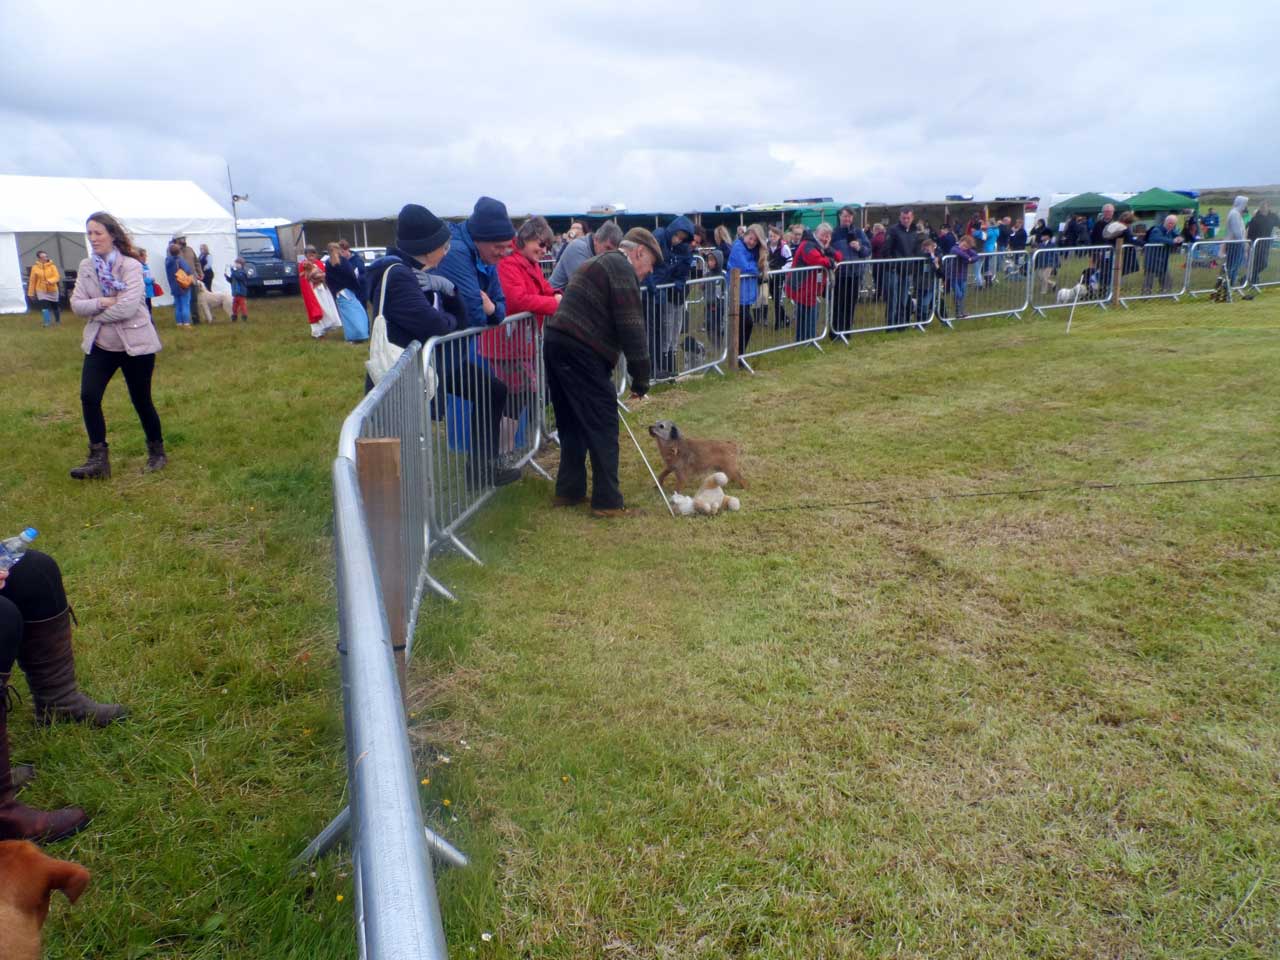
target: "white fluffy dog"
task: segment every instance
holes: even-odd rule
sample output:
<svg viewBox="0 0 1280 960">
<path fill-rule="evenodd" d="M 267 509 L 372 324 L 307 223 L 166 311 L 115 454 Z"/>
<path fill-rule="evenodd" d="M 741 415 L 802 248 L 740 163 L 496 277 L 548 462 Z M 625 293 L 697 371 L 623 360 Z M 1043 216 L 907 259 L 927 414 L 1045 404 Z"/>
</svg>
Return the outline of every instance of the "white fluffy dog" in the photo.
<svg viewBox="0 0 1280 960">
<path fill-rule="evenodd" d="M 1096 293 L 1096 286 L 1091 275 L 1091 269 L 1084 269 L 1081 274 L 1079 282 L 1074 286 L 1058 289 L 1055 301 L 1059 304 L 1069 304 L 1075 301 L 1087 299 Z"/>
<path fill-rule="evenodd" d="M 729 481 L 728 476 L 720 471 L 708 476 L 703 482 L 698 492 L 692 497 L 676 493 L 672 495 L 671 502 L 677 513 L 683 516 L 699 515 L 714 516 L 722 510 L 735 511 L 740 509 L 740 499 L 725 494 L 723 488 Z"/>
</svg>

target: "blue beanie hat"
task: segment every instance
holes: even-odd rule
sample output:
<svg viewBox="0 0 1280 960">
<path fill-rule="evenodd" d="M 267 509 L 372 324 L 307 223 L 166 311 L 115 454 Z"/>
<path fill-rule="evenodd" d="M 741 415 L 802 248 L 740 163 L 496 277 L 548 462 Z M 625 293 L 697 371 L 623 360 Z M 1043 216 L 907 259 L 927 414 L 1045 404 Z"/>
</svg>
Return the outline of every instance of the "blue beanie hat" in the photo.
<svg viewBox="0 0 1280 960">
<path fill-rule="evenodd" d="M 396 234 L 396 246 L 405 253 L 415 256 L 428 254 L 448 242 L 451 236 L 448 225 L 435 216 L 426 208 L 418 204 L 411 204 L 404 205 L 398 216 Z"/>
<path fill-rule="evenodd" d="M 508 215 L 507 209 L 503 203 L 490 197 L 482 196 L 476 203 L 467 223 L 468 230 L 473 241 L 490 242 L 511 240 L 515 234 L 515 229 Z"/>
</svg>

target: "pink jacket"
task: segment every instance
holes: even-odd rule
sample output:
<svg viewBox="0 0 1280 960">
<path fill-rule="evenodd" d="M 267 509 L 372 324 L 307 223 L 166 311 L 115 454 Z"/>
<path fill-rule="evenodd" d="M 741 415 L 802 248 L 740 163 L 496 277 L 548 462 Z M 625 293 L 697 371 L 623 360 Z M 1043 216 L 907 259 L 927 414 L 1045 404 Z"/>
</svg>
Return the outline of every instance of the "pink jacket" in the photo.
<svg viewBox="0 0 1280 960">
<path fill-rule="evenodd" d="M 117 303 L 104 309 L 99 302 L 104 297 L 92 258 L 83 259 L 79 265 L 75 287 L 70 298 L 72 310 L 79 316 L 89 318 L 82 339 L 82 350 L 86 355 L 90 352 L 104 325 L 111 325 L 123 343 L 125 351 L 132 356 L 156 353 L 161 349 L 161 343 L 145 304 L 141 262 L 120 254 L 112 270 L 114 276 L 126 283 L 126 289 L 118 295 Z"/>
</svg>

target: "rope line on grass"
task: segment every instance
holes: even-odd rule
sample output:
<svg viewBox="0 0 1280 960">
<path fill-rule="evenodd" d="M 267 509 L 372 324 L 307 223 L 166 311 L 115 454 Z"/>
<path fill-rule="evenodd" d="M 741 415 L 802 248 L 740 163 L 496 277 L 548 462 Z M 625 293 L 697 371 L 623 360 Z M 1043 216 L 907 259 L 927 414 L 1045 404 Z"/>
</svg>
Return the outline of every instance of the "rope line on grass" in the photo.
<svg viewBox="0 0 1280 960">
<path fill-rule="evenodd" d="M 752 507 L 751 513 L 779 512 L 800 509 L 849 508 L 911 502 L 927 502 L 964 499 L 1021 497 L 1064 492 L 1114 490 L 1128 488 L 1272 480 L 1280 479 L 1280 473 L 1253 474 L 1139 481 L 1090 482 L 1018 489 L 951 493 L 922 496 L 904 496 L 841 502 L 811 501 L 779 506 Z"/>
</svg>

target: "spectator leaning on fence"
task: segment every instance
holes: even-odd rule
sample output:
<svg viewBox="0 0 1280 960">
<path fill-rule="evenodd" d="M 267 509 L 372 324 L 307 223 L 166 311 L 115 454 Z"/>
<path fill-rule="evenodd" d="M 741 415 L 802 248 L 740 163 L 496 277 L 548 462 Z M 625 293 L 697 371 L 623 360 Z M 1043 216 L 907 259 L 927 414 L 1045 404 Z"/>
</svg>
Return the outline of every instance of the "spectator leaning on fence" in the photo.
<svg viewBox="0 0 1280 960">
<path fill-rule="evenodd" d="M 625 354 L 633 397 L 639 398 L 648 392 L 650 369 L 646 332 L 639 285 L 662 260 L 663 253 L 655 237 L 643 228 L 634 228 L 625 235 L 619 249 L 592 258 L 574 274 L 555 314 L 547 321 L 544 354 L 547 384 L 556 418 L 561 448 L 553 505 L 567 508 L 584 502 L 587 495 L 586 460 L 590 457 L 592 472 L 591 509 L 599 517 L 619 516 L 627 513 L 618 480 L 618 426 L 617 395 L 612 376 L 619 354 Z"/>
<path fill-rule="evenodd" d="M 1259 205 L 1258 209 L 1247 225 L 1247 237 L 1253 244 L 1254 253 L 1250 273 L 1249 284 L 1259 284 L 1259 278 L 1268 267 L 1272 244 L 1268 243 L 1257 243 L 1258 240 L 1269 240 L 1280 222 L 1280 218 L 1272 211 L 1269 200 L 1262 200 Z"/>
<path fill-rule="evenodd" d="M 506 300 L 509 318 L 521 313 L 533 314 L 528 318 L 485 331 L 480 337 L 479 352 L 488 361 L 509 392 L 502 420 L 499 453 L 504 456 L 512 452 L 527 400 L 534 395 L 537 382 L 537 361 L 536 338 L 547 317 L 555 313 L 562 297 L 545 279 L 539 261 L 544 258 L 553 240 L 553 232 L 544 217 L 536 216 L 526 220 L 517 231 L 514 242 L 514 253 L 499 262 L 498 272 Z"/>
<path fill-rule="evenodd" d="M 563 291 L 567 286 L 574 272 L 586 261 L 600 254 L 616 249 L 622 238 L 622 230 L 613 220 L 604 222 L 593 234 L 578 237 L 564 247 L 550 279 L 550 286 L 558 291 Z"/>
<path fill-rule="evenodd" d="M 967 315 L 965 308 L 967 277 L 970 266 L 976 263 L 979 258 L 974 237 L 970 234 L 964 234 L 953 250 L 954 259 L 947 262 L 944 271 L 949 271 L 948 281 L 955 300 L 955 319 L 964 319 Z"/>
<path fill-rule="evenodd" d="M 788 294 L 797 306 L 795 341 L 802 342 L 816 338 L 818 301 L 826 290 L 827 274 L 841 259 L 840 253 L 832 248 L 833 227 L 824 221 L 818 225 L 810 236 L 806 236 L 796 249 L 793 256 L 792 269 L 787 275 L 787 286 Z"/>
<path fill-rule="evenodd" d="M 739 294 L 739 310 L 738 323 L 740 352 L 747 352 L 754 324 L 752 317 L 755 304 L 760 295 L 761 281 L 767 281 L 769 256 L 767 241 L 763 227 L 757 222 L 747 227 L 746 233 L 733 244 L 727 266 L 730 273 L 736 269 L 741 271 Z"/>
<path fill-rule="evenodd" d="M 919 285 L 919 264 L 899 263 L 886 265 L 885 274 L 886 294 L 888 302 L 888 326 L 901 326 L 906 324 L 912 283 Z M 885 260 L 899 260 L 919 257 L 921 236 L 912 229 L 914 211 L 908 207 L 900 210 L 899 219 L 888 231 L 883 252 Z"/>
<path fill-rule="evenodd" d="M 770 225 L 768 229 L 769 272 L 768 283 L 769 293 L 773 303 L 774 323 L 772 328 L 776 331 L 790 323 L 783 301 L 782 273 L 790 267 L 793 251 L 784 238 L 782 228 L 777 225 Z"/>
<path fill-rule="evenodd" d="M 61 275 L 57 265 L 52 262 L 45 250 L 39 250 L 30 272 L 27 291 L 28 297 L 36 302 L 42 310 L 43 326 L 48 327 L 61 323 L 61 313 L 59 304 Z"/>
<path fill-rule="evenodd" d="M 1167 294 L 1171 291 L 1172 279 L 1169 274 L 1169 262 L 1171 254 L 1184 242 L 1178 232 L 1176 215 L 1169 214 L 1162 222 L 1154 225 L 1147 232 L 1144 250 L 1144 278 L 1142 290 L 1143 295 L 1153 294 L 1155 285 L 1159 283 L 1160 293 Z"/>
<path fill-rule="evenodd" d="M 649 275 L 646 284 L 649 295 L 649 311 L 646 320 L 649 326 L 651 362 L 658 375 L 668 375 L 674 372 L 674 347 L 683 313 L 685 285 L 691 273 L 693 252 L 691 244 L 694 227 L 689 217 L 677 216 L 668 225 L 651 234 L 659 245 L 663 259 Z"/>
<path fill-rule="evenodd" d="M 1225 257 L 1227 273 L 1232 286 L 1237 286 L 1237 278 L 1245 259 L 1247 252 L 1245 241 L 1246 235 L 1243 217 L 1247 210 L 1248 197 L 1239 195 L 1234 198 L 1232 209 L 1228 212 L 1225 237 L 1226 243 Z"/>
<path fill-rule="evenodd" d="M 511 252 L 511 244 L 515 231 L 504 203 L 484 195 L 477 200 L 472 213 L 465 222 L 451 225 L 452 242 L 450 250 L 433 272 L 451 281 L 465 308 L 467 327 L 481 327 L 499 323 L 506 317 L 506 305 L 496 265 Z"/>
<path fill-rule="evenodd" d="M 854 325 L 863 268 L 859 266 L 837 271 L 833 278 L 830 339 L 836 339 L 838 333 L 850 331 Z M 837 225 L 833 232 L 832 247 L 843 261 L 861 261 L 871 256 L 871 242 L 862 229 L 855 222 L 856 213 L 852 207 L 846 206 L 839 211 Z"/>
<path fill-rule="evenodd" d="M 465 326 L 463 302 L 454 292 L 441 295 L 441 309 L 435 306 L 417 277 L 417 272 L 437 266 L 448 254 L 451 242 L 451 229 L 420 204 L 406 204 L 397 218 L 396 244 L 368 268 L 370 300 L 376 311 L 381 303 L 389 342 L 404 349 L 415 340 L 425 345 L 432 336 L 443 336 Z M 471 451 L 466 470 L 467 480 L 474 484 L 504 485 L 519 479 L 519 471 L 502 468 L 496 464 L 501 415 L 506 405 L 507 392 L 505 386 L 458 349 L 444 349 L 437 370 L 442 391 L 469 406 Z M 384 277 L 386 283 L 385 300 L 382 293 Z M 366 391 L 373 387 L 366 377 Z"/>
</svg>

